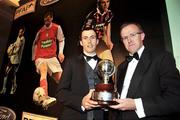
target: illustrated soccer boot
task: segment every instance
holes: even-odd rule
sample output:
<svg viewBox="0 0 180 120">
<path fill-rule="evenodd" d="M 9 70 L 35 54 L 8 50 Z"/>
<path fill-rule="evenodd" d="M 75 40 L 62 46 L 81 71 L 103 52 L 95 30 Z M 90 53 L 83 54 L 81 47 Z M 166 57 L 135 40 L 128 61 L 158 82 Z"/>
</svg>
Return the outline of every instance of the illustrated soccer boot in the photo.
<svg viewBox="0 0 180 120">
<path fill-rule="evenodd" d="M 42 106 L 44 110 L 45 110 L 49 109 L 47 108 L 55 104 L 56 102 L 56 98 L 52 97 L 46 96 L 46 99 L 43 101 Z"/>
<path fill-rule="evenodd" d="M 49 108 L 47 107 L 54 105 L 56 102 L 56 98 L 52 97 L 50 97 L 46 94 L 44 89 L 41 87 L 37 87 L 34 92 L 33 95 L 33 100 L 35 103 L 36 104 L 42 106 L 43 109 L 46 110 Z"/>
<path fill-rule="evenodd" d="M 42 87 L 38 87 L 34 90 L 33 97 L 33 101 L 34 101 L 36 105 L 40 105 L 41 106 L 43 102 L 46 98 L 46 96 L 43 88 Z"/>
</svg>

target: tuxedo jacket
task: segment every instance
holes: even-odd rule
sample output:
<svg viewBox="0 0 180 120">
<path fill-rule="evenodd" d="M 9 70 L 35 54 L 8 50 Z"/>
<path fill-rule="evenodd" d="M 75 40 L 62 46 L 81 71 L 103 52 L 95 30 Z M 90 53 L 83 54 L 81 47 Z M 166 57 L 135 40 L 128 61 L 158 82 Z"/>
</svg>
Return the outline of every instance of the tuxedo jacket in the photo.
<svg viewBox="0 0 180 120">
<path fill-rule="evenodd" d="M 81 55 L 74 58 L 68 59 L 66 60 L 63 73 L 62 74 L 62 78 L 59 84 L 57 91 L 57 100 L 63 104 L 64 106 L 63 111 L 62 109 L 61 119 L 64 120 L 86 120 L 87 118 L 87 112 L 82 110 L 81 105 L 82 100 L 84 96 L 88 94 L 89 90 L 88 80 L 87 79 L 85 71 L 86 72 L 85 64 L 87 64 L 82 54 Z M 98 62 L 100 60 L 99 58 Z M 97 115 L 96 117 L 98 117 Z"/>
<path fill-rule="evenodd" d="M 180 77 L 179 72 L 176 68 L 175 61 L 173 57 L 170 53 L 161 51 L 155 51 L 148 49 L 145 48 L 140 58 L 138 63 L 131 80 L 127 95 L 127 98 L 134 98 L 132 99 L 141 98 L 142 100 L 143 106 L 146 117 L 142 119 L 147 120 L 174 120 L 176 114 L 177 116 L 180 111 Z M 113 119 L 120 120 L 137 120 L 139 119 L 135 111 L 124 111 L 114 110 Z M 117 83 L 117 89 L 119 93 L 121 93 L 125 74 L 126 72 L 126 66 L 127 62 L 125 60 L 123 63 L 118 66 L 117 71 L 116 77 Z M 176 116 L 177 120 L 180 117 Z"/>
</svg>

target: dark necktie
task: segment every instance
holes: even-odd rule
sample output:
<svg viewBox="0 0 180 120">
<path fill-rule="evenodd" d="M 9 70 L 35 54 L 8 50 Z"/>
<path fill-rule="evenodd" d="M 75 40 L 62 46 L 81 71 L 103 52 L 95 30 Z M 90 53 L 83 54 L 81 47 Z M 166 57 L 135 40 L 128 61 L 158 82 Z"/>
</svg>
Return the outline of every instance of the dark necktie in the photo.
<svg viewBox="0 0 180 120">
<path fill-rule="evenodd" d="M 88 56 L 84 54 L 83 54 L 86 58 L 86 60 L 87 62 L 91 60 L 92 59 L 97 60 L 98 59 L 97 55 L 92 56 Z"/>
<path fill-rule="evenodd" d="M 126 60 L 129 62 L 131 62 L 134 57 L 136 60 L 139 60 L 139 56 L 137 52 L 132 55 L 134 56 L 130 56 L 130 55 L 126 57 Z"/>
</svg>

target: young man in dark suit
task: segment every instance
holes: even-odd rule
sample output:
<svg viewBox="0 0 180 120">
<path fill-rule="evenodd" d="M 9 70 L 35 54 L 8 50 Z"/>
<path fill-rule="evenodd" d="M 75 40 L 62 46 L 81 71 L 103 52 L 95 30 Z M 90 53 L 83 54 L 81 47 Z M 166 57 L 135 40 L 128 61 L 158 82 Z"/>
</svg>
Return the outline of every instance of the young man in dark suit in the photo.
<svg viewBox="0 0 180 120">
<path fill-rule="evenodd" d="M 137 23 L 126 23 L 121 26 L 120 33 L 121 39 L 125 47 L 129 53 L 129 55 L 125 61 L 118 66 L 117 74 L 116 78 L 117 84 L 117 89 L 120 95 L 120 98 L 114 100 L 119 104 L 115 105 L 112 105 L 111 108 L 115 109 L 113 116 L 115 120 L 136 120 L 140 119 L 147 120 L 172 120 L 180 118 L 176 116 L 180 111 L 180 77 L 178 69 L 176 68 L 175 61 L 173 57 L 170 53 L 161 51 L 154 51 L 149 49 L 143 45 L 144 37 L 145 39 L 145 34 L 141 26 Z"/>
<path fill-rule="evenodd" d="M 100 83 L 100 80 L 97 74 L 97 64 L 100 60 L 97 56 L 95 51 L 96 47 L 97 46 L 99 41 L 97 38 L 96 32 L 92 29 L 91 28 L 87 28 L 83 30 L 82 29 L 81 36 L 80 44 L 83 48 L 83 53 L 78 56 L 74 57 L 70 59 L 66 59 L 64 69 L 61 80 L 60 84 L 59 84 L 56 97 L 58 101 L 59 101 L 64 105 L 64 109 L 62 110 L 62 114 L 60 119 L 65 120 L 105 120 L 104 116 L 104 112 L 99 106 L 97 101 L 95 101 L 91 100 L 92 91 L 97 83 Z"/>
</svg>

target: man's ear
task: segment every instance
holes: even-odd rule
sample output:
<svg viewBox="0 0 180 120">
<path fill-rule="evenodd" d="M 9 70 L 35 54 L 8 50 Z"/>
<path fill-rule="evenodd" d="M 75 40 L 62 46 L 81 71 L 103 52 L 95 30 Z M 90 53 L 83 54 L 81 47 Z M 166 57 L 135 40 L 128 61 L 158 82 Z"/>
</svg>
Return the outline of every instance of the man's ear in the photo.
<svg viewBox="0 0 180 120">
<path fill-rule="evenodd" d="M 141 40 L 144 40 L 145 36 L 145 33 L 143 33 L 145 32 L 141 33 Z"/>
<path fill-rule="evenodd" d="M 83 45 L 81 39 L 79 42 L 82 47 Z"/>
</svg>

